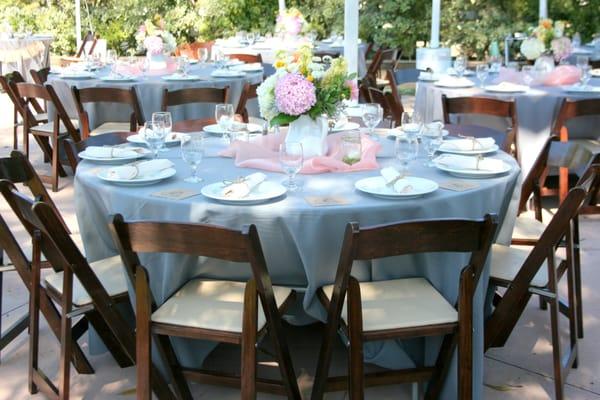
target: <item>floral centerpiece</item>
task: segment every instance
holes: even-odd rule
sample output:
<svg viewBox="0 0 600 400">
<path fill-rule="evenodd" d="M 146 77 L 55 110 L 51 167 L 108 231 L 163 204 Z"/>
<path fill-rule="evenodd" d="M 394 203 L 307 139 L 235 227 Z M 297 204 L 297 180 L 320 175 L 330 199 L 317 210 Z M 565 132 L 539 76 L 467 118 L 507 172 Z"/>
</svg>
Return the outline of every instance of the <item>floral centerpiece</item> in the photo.
<svg viewBox="0 0 600 400">
<path fill-rule="evenodd" d="M 159 69 L 166 68 L 166 60 L 165 55 L 174 51 L 177 45 L 175 37 L 165 29 L 165 23 L 161 16 L 156 15 L 153 19 L 148 19 L 139 27 L 135 37 L 139 52 L 146 52 L 146 56 L 150 58 L 150 69 Z"/>
<path fill-rule="evenodd" d="M 276 72 L 265 80 L 257 89 L 258 98 L 261 115 L 273 125 L 289 125 L 286 141 L 298 141 L 304 144 L 305 157 L 325 154 L 327 150 L 325 143 L 328 128 L 327 117 L 334 116 L 338 111 L 343 100 L 358 100 L 358 88 L 355 80 L 356 74 L 349 74 L 346 61 L 341 57 L 333 60 L 329 65 L 318 62 L 309 46 L 304 46 L 291 55 L 283 53 L 278 54 L 274 64 Z"/>
<path fill-rule="evenodd" d="M 297 8 L 290 8 L 284 10 L 278 14 L 276 22 L 276 32 L 289 36 L 294 37 L 298 36 L 306 28 L 308 24 L 303 15 Z"/>
<path fill-rule="evenodd" d="M 529 60 L 538 60 L 541 56 L 553 57 L 554 61 L 559 62 L 569 56 L 572 51 L 571 42 L 569 38 L 564 35 L 565 25 L 564 21 L 553 21 L 549 19 L 543 19 L 536 28 L 533 29 L 531 37 L 523 41 L 520 48 L 522 54 Z"/>
</svg>

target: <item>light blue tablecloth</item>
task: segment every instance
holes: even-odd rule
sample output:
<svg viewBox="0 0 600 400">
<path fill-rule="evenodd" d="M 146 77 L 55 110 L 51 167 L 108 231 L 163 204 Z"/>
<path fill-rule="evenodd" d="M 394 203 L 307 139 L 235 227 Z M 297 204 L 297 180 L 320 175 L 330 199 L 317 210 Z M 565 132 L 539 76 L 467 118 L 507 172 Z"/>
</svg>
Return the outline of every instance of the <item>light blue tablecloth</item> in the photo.
<svg viewBox="0 0 600 400">
<path fill-rule="evenodd" d="M 152 197 L 153 193 L 169 189 L 190 189 L 198 191 L 203 185 L 249 174 L 254 170 L 236 168 L 231 159 L 214 157 L 223 145 L 222 138 L 207 139 L 207 157 L 201 166 L 202 185 L 183 182 L 190 170 L 181 159 L 177 148 L 162 154 L 175 163 L 178 175 L 159 184 L 145 187 L 124 187 L 107 184 L 95 176 L 102 167 L 83 161 L 78 168 L 75 183 L 77 216 L 89 259 L 93 261 L 117 253 L 106 225 L 111 214 L 121 213 L 126 220 L 144 219 L 210 223 L 237 229 L 252 222 L 258 228 L 269 270 L 275 284 L 306 288 L 302 305 L 305 313 L 314 318 L 324 319 L 325 314 L 314 295 L 317 288 L 334 280 L 345 225 L 350 221 L 358 221 L 362 226 L 417 219 L 458 218 L 480 218 L 487 213 L 497 213 L 504 222 L 497 240 L 506 243 L 510 240 L 520 191 L 520 171 L 513 159 L 502 153 L 496 154 L 514 167 L 508 174 L 490 179 L 470 180 L 479 186 L 471 191 L 457 192 L 441 189 L 423 198 L 399 201 L 371 197 L 354 190 L 354 182 L 361 178 L 379 175 L 378 170 L 357 173 L 310 175 L 300 176 L 304 190 L 266 204 L 250 206 L 235 206 L 216 203 L 199 195 L 178 201 Z M 452 303 L 456 300 L 460 270 L 467 264 L 467 255 L 425 255 L 383 259 L 355 266 L 354 275 L 363 280 L 377 280 L 413 276 L 425 276 Z M 233 279 L 250 277 L 249 268 L 244 265 L 172 255 L 145 255 L 142 260 L 149 270 L 151 288 L 158 303 L 162 303 L 187 280 L 196 276 Z M 371 344 L 364 353 L 367 361 L 390 367 L 410 366 L 413 362 L 434 363 L 440 343 L 439 337 L 422 342 L 408 344 L 394 341 Z M 483 306 L 488 275 L 486 271 L 479 286 L 475 303 L 475 366 L 476 398 L 481 398 L 483 379 Z M 185 364 L 196 364 L 212 347 L 178 339 L 175 343 L 181 361 Z M 423 165 L 423 159 L 418 159 L 411 164 L 411 174 L 442 182 L 459 179 Z M 347 205 L 312 207 L 304 198 L 308 195 L 337 195 L 349 201 Z M 456 394 L 456 371 L 454 366 L 448 378 L 443 398 L 454 398 Z M 391 154 L 394 142 L 381 138 L 383 145 L 382 155 Z M 276 181 L 285 179 L 282 174 L 267 173 L 268 179 Z M 390 165 L 395 162 L 393 158 L 379 158 L 380 166 Z"/>
</svg>

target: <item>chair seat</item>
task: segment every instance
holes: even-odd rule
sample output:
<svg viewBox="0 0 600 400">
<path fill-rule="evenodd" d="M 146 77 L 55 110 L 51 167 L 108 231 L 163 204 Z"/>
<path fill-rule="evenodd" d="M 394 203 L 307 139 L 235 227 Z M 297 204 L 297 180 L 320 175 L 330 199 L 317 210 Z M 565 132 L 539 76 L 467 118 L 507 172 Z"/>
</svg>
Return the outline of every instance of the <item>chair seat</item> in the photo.
<svg viewBox="0 0 600 400">
<path fill-rule="evenodd" d="M 536 220 L 533 213 L 521 213 L 516 220 L 512 235 L 513 239 L 519 239 L 538 240 L 546 228 L 546 223 Z M 551 219 L 545 219 L 548 221 Z"/>
<path fill-rule="evenodd" d="M 532 249 L 532 246 L 507 246 L 496 244 L 492 245 L 490 260 L 491 266 L 489 277 L 505 281 L 513 281 Z M 541 288 L 546 287 L 548 283 L 548 278 L 547 261 L 545 261 L 531 282 L 531 286 Z M 555 256 L 555 264 L 557 265 L 563 260 Z"/>
<path fill-rule="evenodd" d="M 90 136 L 97 135 L 114 132 L 129 132 L 131 127 L 129 122 L 106 122 L 97 127 L 90 132 Z"/>
<path fill-rule="evenodd" d="M 49 135 L 53 133 L 54 129 L 54 122 L 48 122 L 38 125 L 34 126 L 31 130 L 35 132 L 40 132 Z M 69 134 L 61 121 L 59 129 L 59 134 L 64 135 Z M 75 128 L 75 129 L 79 129 L 79 121 L 75 119 L 70 120 Z"/>
<path fill-rule="evenodd" d="M 121 260 L 120 256 L 114 256 L 105 259 L 90 263 L 90 267 L 94 272 L 109 295 L 114 296 L 127 293 L 127 284 L 125 274 L 125 270 Z M 78 279 L 74 276 L 73 285 L 73 305 L 80 307 L 89 304 L 93 301 Z M 63 284 L 63 271 L 53 273 L 45 278 L 46 285 L 52 288 L 57 292 L 62 294 Z"/>
<path fill-rule="evenodd" d="M 410 278 L 373 282 L 360 282 L 360 286 L 362 306 L 363 332 L 382 330 L 424 326 L 458 322 L 458 314 L 455 308 L 424 278 Z M 322 288 L 326 296 L 331 299 L 333 291 L 333 285 L 329 285 Z M 343 305 L 342 317 L 347 321 L 347 304 Z"/>
<path fill-rule="evenodd" d="M 151 318 L 153 322 L 177 325 L 189 327 L 238 333 L 242 333 L 242 323 L 245 283 L 230 281 L 211 281 L 195 279 L 188 282 L 153 313 Z M 292 292 L 289 288 L 273 286 L 276 303 L 279 308 Z M 267 323 L 259 300 L 258 313 L 258 326 L 259 331 Z"/>
</svg>

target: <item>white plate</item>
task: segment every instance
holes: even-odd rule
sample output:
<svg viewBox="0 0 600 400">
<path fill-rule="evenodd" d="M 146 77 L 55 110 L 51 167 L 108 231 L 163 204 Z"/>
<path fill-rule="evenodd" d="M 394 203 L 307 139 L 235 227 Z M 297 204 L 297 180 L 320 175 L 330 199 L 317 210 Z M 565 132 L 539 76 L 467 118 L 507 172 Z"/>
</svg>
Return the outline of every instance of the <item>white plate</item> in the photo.
<svg viewBox="0 0 600 400">
<path fill-rule="evenodd" d="M 484 90 L 489 92 L 502 93 L 523 93 L 528 91 L 529 89 L 527 86 L 514 84 L 509 86 L 504 86 L 500 84 L 496 85 L 488 85 L 484 87 Z"/>
<path fill-rule="evenodd" d="M 263 70 L 262 64 L 256 63 L 252 63 L 248 64 L 245 64 L 233 67 L 232 68 L 233 71 L 250 72 L 262 72 Z"/>
<path fill-rule="evenodd" d="M 144 150 L 140 149 L 140 151 L 137 155 L 128 157 L 113 157 L 107 158 L 99 157 L 95 157 L 87 154 L 85 150 L 79 153 L 78 156 L 82 159 L 98 163 L 107 164 L 118 164 L 123 162 L 132 161 L 146 156 L 152 153 L 148 150 Z"/>
<path fill-rule="evenodd" d="M 591 76 L 594 77 L 600 77 L 600 68 L 595 68 L 590 71 Z"/>
<path fill-rule="evenodd" d="M 162 77 L 163 80 L 168 81 L 194 81 L 203 79 L 201 77 L 197 75 L 189 74 L 185 76 L 181 75 L 173 74 L 171 75 L 167 75 Z"/>
<path fill-rule="evenodd" d="M 509 172 L 512 168 L 509 164 L 503 161 L 503 168 L 498 171 L 490 171 L 470 169 L 457 169 L 435 163 L 434 162 L 435 167 L 452 175 L 457 177 L 464 178 L 489 178 L 501 175 Z"/>
<path fill-rule="evenodd" d="M 229 132 L 225 131 L 217 124 L 212 124 L 204 127 L 203 130 L 208 133 L 219 135 L 222 135 L 228 133 L 245 133 L 246 131 L 245 130 L 241 131 L 237 131 Z M 256 124 L 249 123 L 248 125 L 247 123 L 248 131 L 251 133 L 262 133 L 262 127 Z"/>
<path fill-rule="evenodd" d="M 156 174 L 150 177 L 141 178 L 137 178 L 129 180 L 110 177 L 108 174 L 109 168 L 107 168 L 100 171 L 97 175 L 98 178 L 104 181 L 123 186 L 141 186 L 153 184 L 169 178 L 175 175 L 177 171 L 173 168 L 170 168 L 160 171 Z"/>
<path fill-rule="evenodd" d="M 108 82 L 129 82 L 134 81 L 137 79 L 135 77 L 131 76 L 124 76 L 120 77 L 116 76 L 112 76 L 108 75 L 110 76 L 104 76 L 99 78 L 100 80 Z"/>
<path fill-rule="evenodd" d="M 436 74 L 432 74 L 428 73 L 425 74 L 421 73 L 418 78 L 419 81 L 428 82 L 434 82 L 439 80 L 440 78 L 440 76 Z"/>
<path fill-rule="evenodd" d="M 353 122 L 347 122 L 347 123 L 341 126 L 335 127 L 331 130 L 334 132 L 347 131 L 352 130 L 356 130 L 360 128 L 360 124 Z"/>
<path fill-rule="evenodd" d="M 463 76 L 474 76 L 475 74 L 476 73 L 472 70 L 468 70 L 468 69 L 464 71 Z M 459 76 L 453 68 L 449 68 L 451 69 L 448 69 L 447 74 L 451 76 Z"/>
<path fill-rule="evenodd" d="M 81 71 L 72 71 L 74 72 L 67 71 L 63 71 L 59 76 L 60 78 L 65 79 L 91 79 L 96 78 L 95 74 L 91 72 Z"/>
<path fill-rule="evenodd" d="M 242 71 L 228 70 L 216 70 L 211 73 L 211 77 L 218 78 L 233 78 L 242 77 L 246 76 L 246 73 Z"/>
<path fill-rule="evenodd" d="M 287 189 L 279 183 L 268 181 L 264 181 L 253 189 L 246 197 L 239 199 L 233 199 L 222 196 L 222 191 L 225 186 L 222 182 L 213 183 L 203 187 L 201 190 L 202 195 L 206 197 L 222 203 L 239 205 L 238 204 L 250 205 L 262 203 L 282 196 L 286 193 Z"/>
<path fill-rule="evenodd" d="M 588 85 L 584 86 L 574 85 L 570 86 L 565 86 L 562 88 L 564 92 L 571 93 L 595 93 L 600 94 L 600 87 L 596 87 Z"/>
<path fill-rule="evenodd" d="M 442 79 L 435 82 L 434 85 L 439 87 L 450 88 L 467 88 L 474 87 L 475 83 L 469 80 L 446 80 Z"/>
<path fill-rule="evenodd" d="M 355 188 L 360 191 L 374 196 L 386 199 L 410 199 L 420 197 L 432 192 L 436 191 L 439 187 L 437 183 L 427 179 L 409 176 L 399 180 L 412 188 L 404 193 L 396 192 L 393 187 L 387 186 L 383 177 L 378 176 L 376 177 L 365 178 L 355 182 Z"/>
<path fill-rule="evenodd" d="M 497 144 L 493 144 L 495 145 L 491 147 L 486 149 L 474 150 L 461 150 L 447 149 L 442 147 L 443 145 L 438 149 L 439 152 L 455 154 L 464 155 L 472 155 L 487 154 L 496 152 L 499 150 L 499 146 Z"/>
<path fill-rule="evenodd" d="M 165 141 L 165 146 L 173 146 L 180 145 L 181 137 L 185 137 L 190 136 L 184 133 L 176 132 L 171 132 Z M 127 139 L 130 143 L 141 145 L 146 145 L 146 142 L 143 136 L 143 127 L 138 134 L 128 136 Z"/>
</svg>

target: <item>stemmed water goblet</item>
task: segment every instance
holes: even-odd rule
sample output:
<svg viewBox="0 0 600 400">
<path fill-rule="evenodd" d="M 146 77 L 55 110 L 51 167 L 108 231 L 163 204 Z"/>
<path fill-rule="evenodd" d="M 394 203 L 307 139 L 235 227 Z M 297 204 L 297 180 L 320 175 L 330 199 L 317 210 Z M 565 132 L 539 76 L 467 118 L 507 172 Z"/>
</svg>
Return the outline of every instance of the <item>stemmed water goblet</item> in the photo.
<svg viewBox="0 0 600 400">
<path fill-rule="evenodd" d="M 197 52 L 197 56 L 200 63 L 203 65 L 207 63 L 209 57 L 209 53 L 207 48 L 203 47 L 202 48 L 198 48 Z"/>
<path fill-rule="evenodd" d="M 369 136 L 375 140 L 374 130 L 383 119 L 383 109 L 379 104 L 375 103 L 367 103 L 362 105 L 362 119 L 365 125 L 369 130 Z"/>
<path fill-rule="evenodd" d="M 304 161 L 302 144 L 298 142 L 285 142 L 280 145 L 279 159 L 282 169 L 288 176 L 288 180 L 284 181 L 283 184 L 289 191 L 297 191 L 300 187 L 295 179 L 296 174 L 301 170 Z"/>
<path fill-rule="evenodd" d="M 460 55 L 458 56 L 457 56 L 454 62 L 454 69 L 458 78 L 462 78 L 465 72 L 467 65 L 467 60 L 465 56 L 461 55 Z"/>
<path fill-rule="evenodd" d="M 171 134 L 172 128 L 172 118 L 170 112 L 154 112 L 152 115 L 152 122 L 164 130 L 164 138 L 161 145 L 158 149 L 158 151 L 168 151 L 164 147 L 164 143 L 166 138 Z"/>
<path fill-rule="evenodd" d="M 401 169 L 401 174 L 405 176 L 408 172 L 408 167 L 410 162 L 416 159 L 418 151 L 418 143 L 416 138 L 405 135 L 400 135 L 396 137 L 395 148 L 395 154 L 397 159 L 400 163 Z"/>
<path fill-rule="evenodd" d="M 481 64 L 476 66 L 476 73 L 477 77 L 480 82 L 480 86 L 483 88 L 485 86 L 485 82 L 489 74 L 489 68 L 487 64 Z"/>
<path fill-rule="evenodd" d="M 427 159 L 424 165 L 430 167 L 434 166 L 433 159 L 436 152 L 439 148 L 443 142 L 443 123 L 439 121 L 435 121 L 427 125 L 422 137 L 426 152 L 427 152 Z"/>
<path fill-rule="evenodd" d="M 252 46 L 255 43 L 256 39 L 256 34 L 253 32 L 248 32 L 246 36 L 246 39 L 248 43 L 248 46 Z"/>
<path fill-rule="evenodd" d="M 231 128 L 234 121 L 234 110 L 232 104 L 217 104 L 215 107 L 215 119 L 220 129 L 223 133 L 223 137 L 227 142 L 231 143 L 232 139 L 231 134 Z"/>
<path fill-rule="evenodd" d="M 198 177 L 198 167 L 202 161 L 204 156 L 204 139 L 202 134 L 191 134 L 181 138 L 181 151 L 182 159 L 188 163 L 192 170 L 192 175 L 189 177 L 184 179 L 185 182 L 192 183 L 198 183 L 202 181 L 202 178 Z"/>
<path fill-rule="evenodd" d="M 591 78 L 591 65 L 587 64 L 580 67 L 580 73 L 581 71 L 580 80 L 580 86 L 582 87 L 586 87 Z"/>
<path fill-rule="evenodd" d="M 166 135 L 166 131 L 164 127 L 164 122 L 146 122 L 144 126 L 144 132 L 143 136 L 146 143 L 149 148 L 153 153 L 155 159 L 158 158 L 159 149 L 161 148 L 164 142 Z"/>
<path fill-rule="evenodd" d="M 533 84 L 534 80 L 534 76 L 535 70 L 533 66 L 529 65 L 524 65 L 521 70 L 522 80 L 525 85 L 529 87 Z"/>
</svg>

